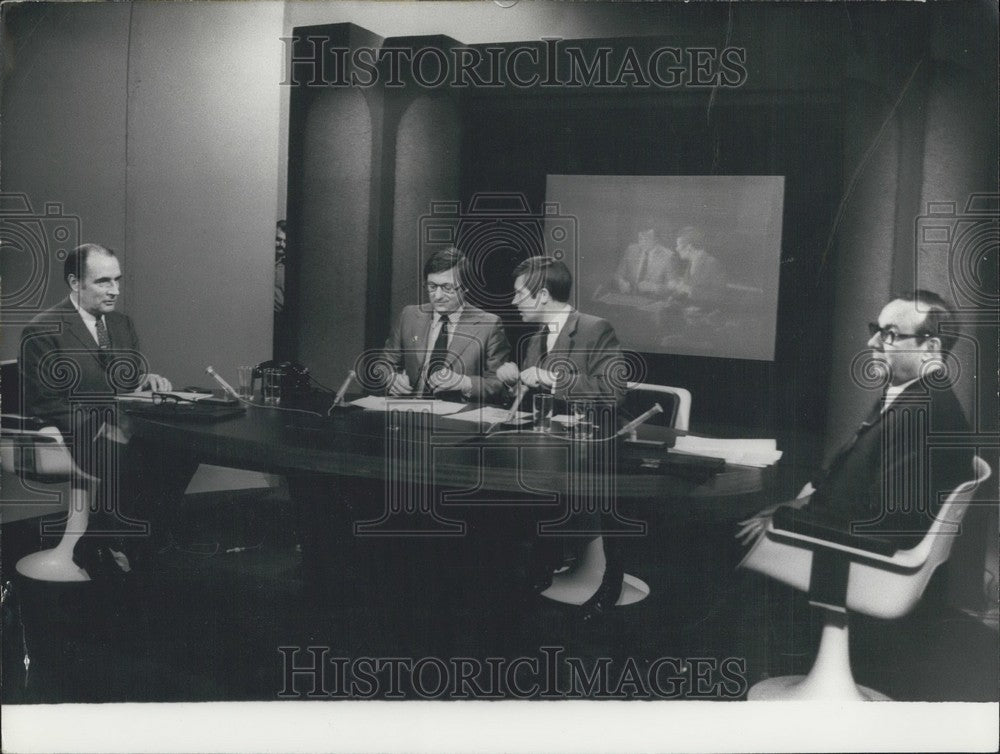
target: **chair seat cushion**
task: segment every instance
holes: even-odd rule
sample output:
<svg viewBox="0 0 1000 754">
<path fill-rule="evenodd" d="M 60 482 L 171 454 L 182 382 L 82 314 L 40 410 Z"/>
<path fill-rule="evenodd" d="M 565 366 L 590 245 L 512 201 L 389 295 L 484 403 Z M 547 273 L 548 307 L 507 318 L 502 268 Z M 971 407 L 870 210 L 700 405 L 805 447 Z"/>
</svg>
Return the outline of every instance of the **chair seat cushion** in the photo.
<svg viewBox="0 0 1000 754">
<path fill-rule="evenodd" d="M 772 519 L 773 526 L 777 530 L 786 531 L 885 556 L 891 556 L 899 549 L 899 543 L 887 538 L 875 537 L 870 535 L 860 536 L 849 532 L 850 523 L 822 511 L 809 510 L 809 506 L 799 509 L 789 506 L 782 506 L 776 509 Z"/>
</svg>

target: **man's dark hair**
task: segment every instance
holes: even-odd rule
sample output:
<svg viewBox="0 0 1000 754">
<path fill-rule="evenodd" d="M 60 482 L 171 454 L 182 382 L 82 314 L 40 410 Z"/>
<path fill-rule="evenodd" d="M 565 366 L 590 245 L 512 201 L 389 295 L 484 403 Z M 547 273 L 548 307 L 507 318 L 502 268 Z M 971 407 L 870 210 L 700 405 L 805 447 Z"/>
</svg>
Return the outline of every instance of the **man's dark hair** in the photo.
<svg viewBox="0 0 1000 754">
<path fill-rule="evenodd" d="M 548 256 L 532 256 L 521 262 L 515 269 L 513 275 L 515 281 L 519 276 L 525 275 L 525 286 L 533 298 L 543 288 L 547 289 L 553 300 L 562 303 L 568 303 L 572 286 L 572 276 L 567 266 L 561 261 Z"/>
<path fill-rule="evenodd" d="M 923 335 L 927 337 L 936 337 L 940 340 L 942 351 L 947 353 L 951 351 L 957 339 L 953 332 L 948 332 L 944 326 L 952 323 L 954 312 L 950 305 L 937 293 L 924 289 L 916 289 L 900 293 L 895 299 L 915 303 L 916 308 L 924 314 L 924 318 L 917 334 Z"/>
<path fill-rule="evenodd" d="M 81 281 L 83 280 L 88 258 L 92 254 L 103 254 L 107 256 L 116 257 L 116 253 L 112 249 L 96 244 L 86 243 L 80 245 L 68 252 L 65 260 L 63 273 L 65 282 L 69 285 L 69 278 L 71 274 Z"/>
<path fill-rule="evenodd" d="M 424 278 L 431 274 L 441 273 L 455 268 L 455 278 L 457 286 L 464 287 L 466 262 L 464 254 L 457 248 L 453 246 L 438 250 L 432 253 L 425 263 L 423 268 Z"/>
</svg>

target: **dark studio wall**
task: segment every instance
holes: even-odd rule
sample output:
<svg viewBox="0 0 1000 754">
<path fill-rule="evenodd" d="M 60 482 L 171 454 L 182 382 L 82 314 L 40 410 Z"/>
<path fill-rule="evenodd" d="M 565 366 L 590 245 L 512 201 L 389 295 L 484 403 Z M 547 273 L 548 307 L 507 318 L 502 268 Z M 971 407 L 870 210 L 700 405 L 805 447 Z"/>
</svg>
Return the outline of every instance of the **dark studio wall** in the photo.
<svg viewBox="0 0 1000 754">
<path fill-rule="evenodd" d="M 561 41 L 588 50 L 605 45 L 614 55 L 666 45 L 682 48 L 730 45 L 746 50 L 747 81 L 735 88 L 496 87 L 365 89 L 362 94 L 371 118 L 371 142 L 362 136 L 353 147 L 371 155 L 370 191 L 345 189 L 332 204 L 347 217 L 368 215 L 368 234 L 341 244 L 330 238 L 305 254 L 299 276 L 327 274 L 309 269 L 304 260 L 319 255 L 329 264 L 366 270 L 368 288 L 299 303 L 301 318 L 309 311 L 349 331 L 365 309 L 365 332 L 306 345 L 309 322 L 301 322 L 299 353 L 324 381 L 339 382 L 361 347 L 378 348 L 402 306 L 420 300 L 420 265 L 429 248 L 420 223 L 436 211 L 460 227 L 487 194 L 522 194 L 532 217 L 541 212 L 547 173 L 786 176 L 776 357 L 770 362 L 647 355 L 648 381 L 687 386 L 695 392 L 694 429 L 776 437 L 791 459 L 805 468 L 842 442 L 870 407 L 871 392 L 850 370 L 867 339 L 865 327 L 895 290 L 919 284 L 956 296 L 948 259 L 917 244 L 915 226 L 927 202 L 947 197 L 963 206 L 970 192 L 995 190 L 996 180 L 984 166 L 996 162 L 995 73 L 986 63 L 996 45 L 963 43 L 988 11 L 981 3 L 959 3 L 946 7 L 804 7 L 796 5 L 649 10 L 644 35 Z M 472 243 L 481 292 L 477 302 L 504 315 L 513 339 L 521 331 L 503 302 L 514 263 L 541 247 L 529 236 Z M 958 356 L 965 369 L 958 391 L 968 410 L 980 414 L 992 398 L 981 386 L 994 383 L 995 344 L 977 335 Z M 305 117 L 300 103 L 325 97 L 291 88 L 288 218 L 300 217 L 308 155 L 298 151 Z M 392 38 L 393 45 L 447 49 L 458 42 L 443 36 Z M 336 26 L 296 28 L 295 35 L 325 33 Z M 478 45 L 509 50 L 519 44 Z M 335 134 L 342 113 L 328 127 Z"/>
</svg>

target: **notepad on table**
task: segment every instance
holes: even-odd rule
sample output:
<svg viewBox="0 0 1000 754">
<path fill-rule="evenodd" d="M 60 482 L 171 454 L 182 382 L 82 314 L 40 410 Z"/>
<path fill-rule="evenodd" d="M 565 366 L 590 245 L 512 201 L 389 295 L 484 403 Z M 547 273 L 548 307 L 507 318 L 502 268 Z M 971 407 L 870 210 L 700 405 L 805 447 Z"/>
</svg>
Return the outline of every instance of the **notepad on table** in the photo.
<svg viewBox="0 0 1000 754">
<path fill-rule="evenodd" d="M 678 437 L 672 450 L 676 452 L 722 458 L 728 463 L 748 466 L 763 467 L 773 465 L 782 457 L 782 451 L 778 450 L 774 439 L 726 439 L 701 437 L 692 435 Z"/>
<path fill-rule="evenodd" d="M 399 398 L 380 396 L 367 396 L 353 401 L 348 405 L 357 406 L 366 410 L 385 411 L 394 410 L 408 412 L 418 411 L 422 412 L 427 411 L 436 415 L 448 415 L 456 413 L 466 408 L 466 404 L 454 402 L 430 399 Z"/>
<path fill-rule="evenodd" d="M 482 423 L 490 425 L 498 423 L 521 424 L 531 420 L 531 412 L 516 412 L 512 417 L 509 410 L 490 406 L 484 406 L 454 414 L 450 418 L 456 420 Z"/>
</svg>

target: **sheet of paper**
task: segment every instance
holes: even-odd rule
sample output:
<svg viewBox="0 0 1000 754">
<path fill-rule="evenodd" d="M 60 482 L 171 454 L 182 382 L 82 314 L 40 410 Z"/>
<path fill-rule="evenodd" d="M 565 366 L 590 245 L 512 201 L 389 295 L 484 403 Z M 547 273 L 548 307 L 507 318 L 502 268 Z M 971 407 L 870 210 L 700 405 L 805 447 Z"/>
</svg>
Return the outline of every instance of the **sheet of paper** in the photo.
<svg viewBox="0 0 1000 754">
<path fill-rule="evenodd" d="M 182 400 L 191 401 L 198 401 L 215 397 L 213 393 L 202 393 L 175 391 L 170 391 L 162 394 L 176 396 Z M 152 391 L 147 390 L 120 394 L 116 396 L 116 400 L 123 401 L 152 401 Z"/>
<path fill-rule="evenodd" d="M 760 467 L 772 465 L 782 457 L 782 451 L 778 450 L 774 439 L 740 439 L 710 438 L 688 435 L 677 438 L 673 451 L 723 458 L 729 463 Z"/>
<path fill-rule="evenodd" d="M 463 421 L 477 422 L 489 425 L 503 422 L 517 424 L 521 424 L 531 420 L 531 412 L 517 412 L 509 420 L 510 410 L 488 406 L 465 411 L 451 415 L 451 419 Z"/>
<path fill-rule="evenodd" d="M 466 409 L 466 404 L 461 403 L 429 399 L 401 399 L 379 396 L 366 396 L 350 403 L 349 405 L 358 406 L 367 410 L 386 411 L 392 410 L 405 411 L 428 411 L 436 415 L 450 415 Z"/>
</svg>

